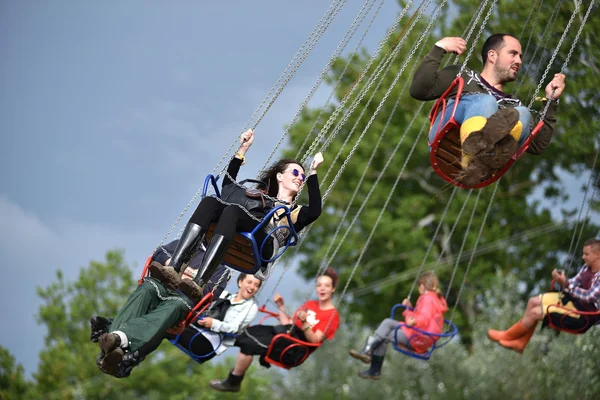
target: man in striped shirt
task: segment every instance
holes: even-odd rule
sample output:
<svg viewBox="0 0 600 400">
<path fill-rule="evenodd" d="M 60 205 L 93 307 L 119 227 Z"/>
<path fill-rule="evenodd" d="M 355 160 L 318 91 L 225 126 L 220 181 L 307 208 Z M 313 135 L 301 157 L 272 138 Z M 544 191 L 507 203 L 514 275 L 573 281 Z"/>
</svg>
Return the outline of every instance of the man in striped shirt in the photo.
<svg viewBox="0 0 600 400">
<path fill-rule="evenodd" d="M 522 353 L 527 345 L 539 321 L 551 319 L 557 327 L 584 332 L 600 320 L 600 239 L 589 239 L 584 244 L 582 258 L 584 262 L 583 266 L 573 278 L 567 279 L 563 271 L 553 270 L 552 274 L 553 280 L 563 288 L 561 292 L 552 292 L 544 293 L 529 299 L 526 310 L 521 320 L 505 331 L 488 330 L 488 337 L 504 347 Z M 577 311 L 592 313 L 587 315 L 580 315 Z"/>
</svg>

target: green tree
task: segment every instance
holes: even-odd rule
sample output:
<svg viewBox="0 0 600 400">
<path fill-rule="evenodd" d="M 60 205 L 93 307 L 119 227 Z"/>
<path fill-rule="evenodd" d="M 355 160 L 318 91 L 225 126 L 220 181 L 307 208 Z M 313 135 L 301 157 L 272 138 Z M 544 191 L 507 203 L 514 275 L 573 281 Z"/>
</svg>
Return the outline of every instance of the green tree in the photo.
<svg viewBox="0 0 600 400">
<path fill-rule="evenodd" d="M 24 376 L 24 370 L 22 365 L 16 363 L 14 358 L 6 348 L 0 346 L 0 399 L 15 399 L 27 398 L 28 396 L 29 387 Z"/>
<path fill-rule="evenodd" d="M 38 292 L 43 301 L 39 314 L 39 321 L 47 327 L 48 334 L 45 340 L 46 347 L 40 354 L 40 369 L 34 376 L 37 384 L 34 398 L 55 399 L 129 399 L 133 398 L 148 399 L 213 399 L 224 397 L 208 387 L 208 379 L 224 379 L 235 360 L 228 360 L 223 364 L 210 363 L 199 365 L 166 341 L 125 379 L 118 379 L 101 373 L 95 365 L 98 346 L 90 341 L 89 317 L 93 315 L 114 316 L 134 288 L 136 283 L 121 251 L 109 251 L 104 262 L 92 261 L 87 268 L 81 268 L 79 277 L 74 283 L 65 282 L 61 272 L 57 272 L 57 281 L 44 288 L 40 288 Z M 251 371 L 245 380 L 242 393 L 248 397 L 270 398 L 265 389 L 265 377 L 257 376 Z"/>
<path fill-rule="evenodd" d="M 364 399 L 368 398 L 403 399 L 513 399 L 552 399 L 571 398 L 594 399 L 600 397 L 600 365 L 597 361 L 597 349 L 600 329 L 594 327 L 584 335 L 556 334 L 549 329 L 537 330 L 523 355 L 504 349 L 487 339 L 486 330 L 491 327 L 498 328 L 506 327 L 519 320 L 526 303 L 518 298 L 518 281 L 514 275 L 505 276 L 499 270 L 493 277 L 491 286 L 482 294 L 477 306 L 482 312 L 472 323 L 475 334 L 470 351 L 457 339 L 434 352 L 428 361 L 418 360 L 388 349 L 380 381 L 363 380 L 357 377 L 358 372 L 367 368 L 365 364 L 348 356 L 348 349 L 363 345 L 367 332 L 362 325 L 360 314 L 346 315 L 346 323 L 336 334 L 333 342 L 327 342 L 301 366 L 288 375 L 274 379 L 274 391 L 280 398 L 295 399 L 311 398 L 326 399 Z"/>
<path fill-rule="evenodd" d="M 479 243 L 479 247 L 495 244 L 495 248 L 474 259 L 460 299 L 458 321 L 468 334 L 468 318 L 476 315 L 476 295 L 490 285 L 496 269 L 516 274 L 526 287 L 521 296 L 532 290 L 540 280 L 547 280 L 550 269 L 562 266 L 572 238 L 572 225 L 562 225 L 554 219 L 550 209 L 561 210 L 564 217 L 574 218 L 578 211 L 567 205 L 569 196 L 558 176 L 560 170 L 572 172 L 579 176 L 600 170 L 591 171 L 599 123 L 596 91 L 583 89 L 598 87 L 600 74 L 594 74 L 589 64 L 598 66 L 598 37 L 594 33 L 599 21 L 589 20 L 567 70 L 567 88 L 558 112 L 558 129 L 550 149 L 542 156 L 527 155 L 518 161 L 501 180 Z M 353 154 L 335 188 L 326 200 L 325 211 L 299 250 L 303 258 L 301 269 L 306 277 L 313 276 L 322 259 L 363 172 L 366 176 L 351 207 L 342 234 L 359 209 L 389 159 L 391 163 L 331 264 L 342 271 L 340 283 L 346 281 L 384 204 L 422 126 L 427 123 L 427 114 L 433 104 L 427 103 L 409 129 L 409 124 L 421 104 L 410 97 L 405 89 L 411 80 L 410 63 Z M 350 291 L 374 281 L 382 282 L 375 291 L 365 296 L 352 298 L 351 311 L 365 314 L 365 322 L 372 324 L 384 317 L 390 310 L 377 306 L 384 304 L 391 306 L 408 294 L 452 191 L 431 169 L 426 139 L 421 137 L 394 192 L 350 285 Z M 323 172 L 331 167 L 332 173 L 326 180 L 321 173 L 322 188 L 327 188 L 371 116 L 420 37 L 428 21 L 424 19 L 410 33 L 397 58 L 370 104 L 366 105 L 369 93 L 327 148 Z M 527 19 L 529 9 L 520 2 L 507 0 L 499 4 L 500 11 L 493 13 L 479 43 L 471 44 L 476 50 L 468 65 L 479 71 L 481 64 L 477 57 L 482 42 L 491 32 L 514 31 L 514 26 Z M 448 10 L 458 10 L 458 16 L 445 25 L 440 17 L 433 35 L 424 39 L 426 53 L 440 37 L 461 35 L 481 2 L 472 0 L 454 1 Z M 542 40 L 539 33 L 546 25 L 556 2 L 545 2 L 535 27 L 532 43 L 541 44 L 549 51 L 555 47 L 573 9 L 572 2 L 563 5 L 552 27 L 552 34 Z M 466 229 L 477 191 L 468 200 L 465 213 L 459 220 L 446 252 L 448 259 L 436 268 L 442 282 L 448 284 Z M 459 190 L 452 201 L 424 269 L 433 267 L 466 199 L 467 190 Z M 297 150 L 322 111 L 318 130 L 333 112 L 334 106 L 305 110 L 300 120 L 291 128 L 291 148 Z M 348 71 L 335 91 L 337 103 L 355 86 L 360 90 L 366 79 L 355 85 L 370 55 L 363 51 L 352 58 Z M 466 237 L 465 251 L 473 249 L 494 189 L 490 186 L 481 191 L 472 226 Z M 450 305 L 455 303 L 468 259 L 461 262 L 448 298 Z M 328 82 L 335 82 L 349 60 L 341 57 L 334 64 Z M 576 32 L 575 23 L 557 57 L 558 67 L 564 61 L 568 44 L 573 42 Z M 409 24 L 406 17 L 402 25 L 386 45 L 382 54 L 391 49 Z M 589 222 L 583 232 L 583 238 L 593 236 L 598 228 Z M 376 143 L 388 118 L 390 123 L 381 146 L 376 149 Z M 408 134 L 395 155 L 391 152 L 406 130 Z M 542 190 L 545 203 L 531 200 L 537 190 Z M 542 234 L 531 229 L 551 226 L 551 233 Z M 534 83 L 527 78 L 520 92 L 526 92 Z M 357 125 L 348 145 L 343 148 L 343 143 Z M 395 113 L 390 117 L 396 99 L 399 105 Z M 374 153 L 373 163 L 367 168 L 368 158 Z M 528 232 L 528 236 L 515 238 L 520 232 Z M 334 155 L 340 151 L 341 157 L 334 163 Z M 585 10 L 580 10 L 577 16 L 579 22 Z M 372 66 L 365 77 L 374 73 Z M 513 241 L 497 242 L 508 237 Z M 559 69 L 552 68 L 549 77 Z M 581 193 L 571 193 L 577 199 Z"/>
</svg>

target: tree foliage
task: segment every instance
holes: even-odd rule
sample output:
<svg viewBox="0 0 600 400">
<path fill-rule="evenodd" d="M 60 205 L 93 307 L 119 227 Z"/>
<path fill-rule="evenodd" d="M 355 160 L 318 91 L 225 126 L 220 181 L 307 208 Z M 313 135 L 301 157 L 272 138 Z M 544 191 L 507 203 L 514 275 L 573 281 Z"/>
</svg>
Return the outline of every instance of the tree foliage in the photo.
<svg viewBox="0 0 600 400">
<path fill-rule="evenodd" d="M 459 0 L 446 9 L 446 16 L 459 12 L 449 25 L 436 21 L 432 36 L 423 35 L 428 19 L 419 20 L 404 42 L 399 39 L 408 27 L 411 10 L 382 52 L 386 54 L 398 43 L 404 43 L 371 102 L 366 102 L 372 93 L 367 92 L 357 110 L 333 137 L 340 116 L 325 137 L 332 142 L 327 148 L 323 171 L 331 170 L 330 175 L 320 174 L 321 186 L 328 189 L 347 157 L 352 156 L 325 202 L 325 211 L 298 251 L 304 256 L 301 268 L 306 277 L 312 276 L 323 260 L 329 246 L 336 248 L 343 234 L 348 233 L 331 263 L 342 271 L 342 284 L 350 277 L 363 248 L 364 253 L 348 289 L 353 291 L 373 282 L 380 282 L 368 295 L 351 298 L 351 311 L 363 314 L 367 323 L 379 321 L 388 312 L 377 305 L 393 305 L 411 292 L 416 274 L 420 269 L 435 268 L 444 284 L 449 285 L 456 259 L 463 244 L 467 255 L 477 245 L 481 250 L 469 264 L 469 257 L 461 259 L 449 293 L 449 303 L 454 305 L 460 292 L 459 320 L 468 333 L 469 318 L 476 314 L 475 296 L 489 286 L 496 269 L 515 274 L 525 284 L 524 296 L 547 279 L 549 270 L 564 265 L 565 258 L 580 251 L 580 247 L 568 254 L 574 227 L 556 218 L 574 220 L 578 215 L 576 207 L 567 200 L 582 198 L 581 192 L 569 193 L 565 189 L 567 182 L 559 180 L 560 171 L 572 172 L 581 177 L 600 170 L 591 171 L 598 135 L 597 92 L 586 88 L 597 88 L 600 75 L 592 72 L 598 65 L 598 38 L 594 34 L 598 21 L 590 18 L 566 69 L 567 87 L 558 110 L 558 127 L 551 147 L 541 156 L 526 155 L 499 181 L 495 200 L 491 202 L 494 185 L 474 192 L 467 201 L 468 190 L 458 190 L 442 219 L 453 190 L 431 169 L 426 141 L 428 112 L 433 104 L 429 102 L 416 114 L 422 104 L 409 97 L 406 89 L 412 77 L 409 70 L 426 54 L 414 48 L 422 36 L 426 53 L 440 37 L 464 35 L 470 21 L 481 1 Z M 516 26 L 524 28 L 523 45 L 532 39 L 524 59 L 534 66 L 523 74 L 523 81 L 508 86 L 507 91 L 517 90 L 526 105 L 548 61 L 573 10 L 573 2 L 563 2 L 553 24 L 548 21 L 558 2 L 544 2 L 542 9 L 524 26 L 530 9 L 517 0 L 499 2 L 496 12 L 492 13 L 478 43 L 469 43 L 475 50 L 469 62 L 471 69 L 480 70 L 482 61 L 477 55 L 485 38 L 493 32 L 513 32 Z M 364 51 L 359 54 L 338 59 L 333 66 L 328 83 L 335 83 L 349 61 L 351 66 L 335 91 L 337 105 L 354 86 L 358 94 L 383 58 L 379 57 L 360 82 L 359 77 L 370 56 Z M 330 106 L 307 110 L 291 130 L 291 148 L 298 148 L 321 112 L 314 138 L 334 109 Z M 562 66 L 579 27 L 574 22 L 541 89 Z M 396 75 L 403 69 L 403 73 L 384 104 L 379 104 Z M 587 221 L 582 238 L 593 237 L 598 228 Z M 481 195 L 474 212 L 473 222 L 468 233 L 469 218 L 478 194 Z M 365 243 L 380 215 L 379 223 L 366 250 Z M 388 119 L 390 123 L 379 147 L 378 141 Z M 393 184 L 406 162 L 406 168 L 395 188 Z M 585 8 L 576 13 L 576 21 L 581 21 Z M 443 249 L 446 262 L 436 263 Z M 338 225 L 343 226 L 334 243 L 333 238 Z M 362 132 L 364 136 L 356 148 L 352 148 Z M 411 149 L 420 131 L 421 135 L 412 154 Z M 379 110 L 370 127 L 366 129 L 368 121 Z M 462 217 L 457 218 L 463 204 L 467 204 Z M 351 230 L 349 225 L 364 205 Z M 349 211 L 345 220 L 340 219 L 347 207 Z M 479 235 L 489 205 L 488 217 Z M 398 153 L 391 152 L 400 141 Z M 544 36 L 544 27 L 549 27 L 549 33 Z M 395 101 L 399 106 L 392 116 Z M 348 101 L 344 112 L 352 108 Z M 380 183 L 373 187 L 379 175 Z M 357 194 L 349 205 L 356 188 Z M 433 239 L 440 223 L 438 236 Z"/>
</svg>

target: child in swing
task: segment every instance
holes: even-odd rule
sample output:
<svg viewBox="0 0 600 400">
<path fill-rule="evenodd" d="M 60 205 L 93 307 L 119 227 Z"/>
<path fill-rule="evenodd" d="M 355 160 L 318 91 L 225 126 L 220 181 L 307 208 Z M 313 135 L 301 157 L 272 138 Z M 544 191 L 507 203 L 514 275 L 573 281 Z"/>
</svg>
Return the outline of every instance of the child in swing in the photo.
<svg viewBox="0 0 600 400">
<path fill-rule="evenodd" d="M 388 343 L 396 340 L 397 344 L 417 353 L 422 353 L 428 350 L 438 340 L 434 335 L 443 333 L 444 319 L 444 314 L 448 309 L 446 301 L 439 288 L 439 281 L 434 272 L 426 272 L 419 277 L 418 282 L 419 297 L 413 310 L 406 309 L 403 313 L 405 319 L 404 323 L 396 333 L 396 329 L 400 322 L 390 318 L 383 320 L 373 335 L 369 336 L 363 349 L 359 351 L 353 349 L 349 351 L 350 355 L 371 366 L 358 374 L 360 378 L 377 380 L 381 378 L 381 370 Z M 402 304 L 408 307 L 412 307 L 409 299 L 405 298 Z M 421 330 L 433 335 L 424 334 L 412 328 Z"/>
</svg>

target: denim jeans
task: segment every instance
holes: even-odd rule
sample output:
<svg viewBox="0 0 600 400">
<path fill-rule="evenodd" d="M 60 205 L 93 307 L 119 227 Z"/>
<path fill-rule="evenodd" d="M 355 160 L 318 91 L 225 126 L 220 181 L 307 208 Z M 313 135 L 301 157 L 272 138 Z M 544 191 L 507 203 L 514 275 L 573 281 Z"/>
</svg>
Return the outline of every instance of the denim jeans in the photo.
<svg viewBox="0 0 600 400">
<path fill-rule="evenodd" d="M 480 116 L 488 118 L 498 111 L 498 105 L 494 96 L 487 94 L 475 94 L 461 97 L 455 113 L 454 118 L 459 125 L 470 118 L 476 116 Z M 531 115 L 529 109 L 523 106 L 514 107 L 519 113 L 519 119 L 523 126 L 518 145 L 521 148 L 530 133 Z M 429 133 L 429 143 L 433 142 L 442 116 L 440 107 L 436 120 Z M 446 110 L 442 124 L 443 127 L 450 118 L 455 99 L 450 99 L 447 103 Z"/>
</svg>

